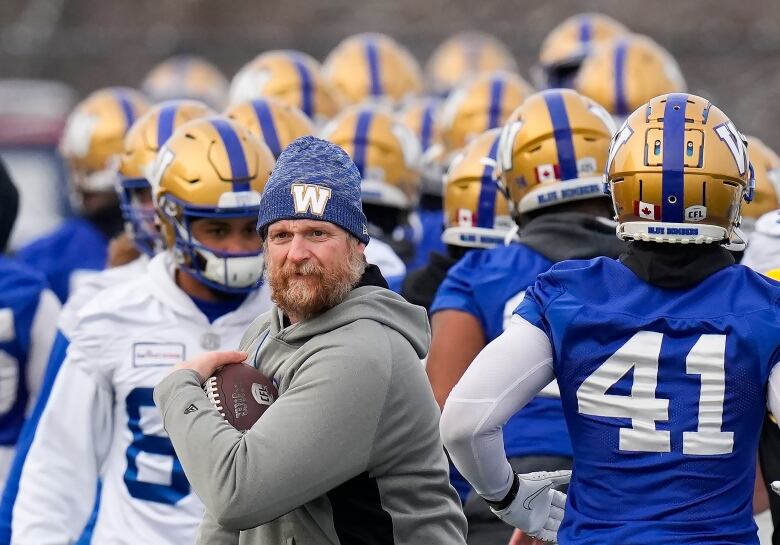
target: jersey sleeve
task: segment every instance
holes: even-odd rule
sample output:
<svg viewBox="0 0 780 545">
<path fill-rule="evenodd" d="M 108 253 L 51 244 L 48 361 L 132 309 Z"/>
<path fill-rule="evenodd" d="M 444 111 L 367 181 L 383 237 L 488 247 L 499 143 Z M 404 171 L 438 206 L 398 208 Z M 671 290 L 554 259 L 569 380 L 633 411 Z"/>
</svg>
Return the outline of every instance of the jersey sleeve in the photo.
<svg viewBox="0 0 780 545">
<path fill-rule="evenodd" d="M 76 332 L 39 421 L 19 479 L 19 490 L 12 510 L 12 544 L 26 544 L 57 545 L 75 542 L 81 534 L 92 512 L 100 468 L 109 450 L 112 434 L 113 395 L 109 384 L 98 374 L 90 371 L 89 362 L 100 355 L 99 341 L 94 334 Z"/>
<path fill-rule="evenodd" d="M 51 290 L 46 289 L 41 292 L 35 315 L 32 323 L 29 354 L 27 364 L 27 380 L 29 395 L 27 414 L 32 411 L 42 386 L 50 353 L 56 336 L 57 328 L 57 321 L 61 306 L 56 296 Z"/>
<path fill-rule="evenodd" d="M 467 254 L 448 271 L 447 275 L 437 291 L 430 312 L 431 316 L 438 311 L 449 310 L 456 310 L 473 315 L 483 324 L 483 329 L 486 329 L 476 297 L 476 291 L 475 280 L 480 279 L 479 262 L 480 252 L 472 252 Z"/>
<path fill-rule="evenodd" d="M 522 318 L 543 331 L 549 336 L 550 330 L 544 314 L 549 304 L 556 298 L 563 293 L 563 290 L 554 278 L 554 267 L 551 271 L 541 274 L 533 285 L 526 290 L 525 296 L 519 306 L 514 310 L 514 314 Z"/>
<path fill-rule="evenodd" d="M 552 363 L 552 350 L 549 340 L 542 331 L 519 317 L 514 316 L 505 332 L 485 347 L 466 371 L 447 399 L 440 424 L 442 437 L 449 453 L 456 466 L 481 496 L 494 501 L 505 496 L 511 486 L 513 473 L 505 452 L 502 430 L 507 421 L 528 403 L 554 378 Z"/>
</svg>

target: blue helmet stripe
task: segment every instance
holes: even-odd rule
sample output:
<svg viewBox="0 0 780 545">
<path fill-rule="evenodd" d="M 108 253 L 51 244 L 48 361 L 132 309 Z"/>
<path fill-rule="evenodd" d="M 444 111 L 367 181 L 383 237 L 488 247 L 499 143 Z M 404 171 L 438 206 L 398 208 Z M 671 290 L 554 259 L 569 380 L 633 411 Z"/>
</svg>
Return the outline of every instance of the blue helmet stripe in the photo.
<svg viewBox="0 0 780 545">
<path fill-rule="evenodd" d="M 581 43 L 586 44 L 590 42 L 592 38 L 592 25 L 591 18 L 586 15 L 582 15 L 579 20 L 579 39 Z"/>
<path fill-rule="evenodd" d="M 231 174 L 234 192 L 249 191 L 250 187 L 248 180 L 249 174 L 245 154 L 239 138 L 235 131 L 226 120 L 218 119 L 213 119 L 211 122 L 218 132 L 226 150 L 231 169 Z"/>
<path fill-rule="evenodd" d="M 252 100 L 252 105 L 263 135 L 263 139 L 268 146 L 275 157 L 278 157 L 282 151 L 275 125 L 274 119 L 269 107 L 267 101 L 260 99 Z"/>
<path fill-rule="evenodd" d="M 615 106 L 616 114 L 621 115 L 627 115 L 629 112 L 625 92 L 625 66 L 628 43 L 624 40 L 620 40 L 616 45 L 614 61 L 615 65 Z"/>
<path fill-rule="evenodd" d="M 549 111 L 556 143 L 561 180 L 567 180 L 576 179 L 578 175 L 577 163 L 571 129 L 565 104 L 564 98 L 560 92 L 556 91 L 549 91 L 544 93 L 545 102 Z"/>
<path fill-rule="evenodd" d="M 496 78 L 491 80 L 490 87 L 489 118 L 488 125 L 485 129 L 492 129 L 500 126 L 502 119 L 501 120 L 503 93 L 504 95 L 505 81 L 501 78 Z"/>
<path fill-rule="evenodd" d="M 423 110 L 423 117 L 421 125 L 421 132 L 420 136 L 421 144 L 421 148 L 423 152 L 429 148 L 431 144 L 431 140 L 434 122 L 433 110 L 435 105 L 431 104 Z"/>
<path fill-rule="evenodd" d="M 688 94 L 678 93 L 668 95 L 664 111 L 663 138 L 662 189 L 661 218 L 663 222 L 682 223 L 684 218 L 684 151 L 685 119 Z"/>
<path fill-rule="evenodd" d="M 381 96 L 384 94 L 382 86 L 379 65 L 379 53 L 376 42 L 371 38 L 365 40 L 365 51 L 370 73 L 370 94 L 373 96 Z"/>
<path fill-rule="evenodd" d="M 481 187 L 479 197 L 477 213 L 477 227 L 481 227 L 490 228 L 494 227 L 495 215 L 495 207 L 497 188 L 497 184 L 493 177 L 494 166 L 491 164 L 485 164 L 481 178 Z M 488 153 L 488 159 L 496 160 L 499 138 L 495 138 Z"/>
<path fill-rule="evenodd" d="M 368 137 L 373 116 L 373 112 L 369 110 L 363 110 L 359 115 L 357 120 L 353 142 L 353 160 L 361 175 L 365 178 L 365 168 Z"/>
<path fill-rule="evenodd" d="M 125 92 L 118 89 L 115 93 L 116 98 L 122 110 L 126 125 L 127 129 L 129 129 L 135 121 L 135 113 L 134 108 L 130 100 Z"/>
<path fill-rule="evenodd" d="M 293 57 L 293 62 L 300 78 L 301 90 L 301 109 L 308 117 L 314 117 L 314 89 L 312 76 L 308 68 L 302 60 L 296 57 Z"/>
<path fill-rule="evenodd" d="M 162 147 L 164 143 L 168 140 L 173 132 L 175 119 L 178 109 L 178 105 L 170 105 L 161 109 L 159 115 L 157 126 L 157 144 L 158 148 Z"/>
</svg>

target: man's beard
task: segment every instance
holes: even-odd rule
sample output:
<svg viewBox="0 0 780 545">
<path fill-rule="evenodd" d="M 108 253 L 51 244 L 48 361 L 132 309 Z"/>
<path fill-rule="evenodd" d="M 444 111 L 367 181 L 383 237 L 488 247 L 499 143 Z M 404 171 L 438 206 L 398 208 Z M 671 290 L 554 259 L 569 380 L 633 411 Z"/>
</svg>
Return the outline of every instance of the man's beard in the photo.
<svg viewBox="0 0 780 545">
<path fill-rule="evenodd" d="M 271 298 L 285 314 L 295 316 L 300 320 L 308 319 L 341 303 L 360 279 L 365 269 L 366 263 L 363 253 L 357 250 L 357 245 L 349 245 L 347 259 L 339 263 L 336 269 L 329 270 L 312 261 L 307 261 L 298 265 L 287 263 L 280 267 L 268 262 L 265 273 L 265 279 L 271 289 Z"/>
</svg>

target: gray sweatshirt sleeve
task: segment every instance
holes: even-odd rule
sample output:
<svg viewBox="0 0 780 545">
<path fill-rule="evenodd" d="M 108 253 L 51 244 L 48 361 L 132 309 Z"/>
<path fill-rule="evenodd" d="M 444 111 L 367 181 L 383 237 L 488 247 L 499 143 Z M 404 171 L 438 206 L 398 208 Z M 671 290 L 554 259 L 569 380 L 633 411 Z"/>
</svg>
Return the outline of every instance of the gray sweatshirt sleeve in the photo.
<svg viewBox="0 0 780 545">
<path fill-rule="evenodd" d="M 216 521 L 226 529 L 247 529 L 266 523 L 318 497 L 367 469 L 378 424 L 387 394 L 390 377 L 390 345 L 384 333 L 375 331 L 344 345 L 328 345 L 315 352 L 297 370 L 288 388 L 247 434 L 242 434 L 229 425 L 210 404 L 194 371 L 173 372 L 155 388 L 155 401 L 163 414 L 165 426 L 191 485 Z M 198 410 L 184 412 L 193 403 Z"/>
<path fill-rule="evenodd" d="M 239 531 L 226 529 L 220 525 L 210 513 L 206 511 L 200 526 L 196 545 L 239 545 Z"/>
</svg>

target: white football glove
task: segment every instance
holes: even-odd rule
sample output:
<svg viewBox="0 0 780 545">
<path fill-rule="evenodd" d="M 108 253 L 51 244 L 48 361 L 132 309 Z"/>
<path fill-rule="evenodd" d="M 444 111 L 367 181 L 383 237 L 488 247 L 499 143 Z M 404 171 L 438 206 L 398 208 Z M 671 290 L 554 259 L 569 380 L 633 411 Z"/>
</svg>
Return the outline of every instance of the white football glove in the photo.
<svg viewBox="0 0 780 545">
<path fill-rule="evenodd" d="M 572 472 L 568 470 L 550 472 L 538 472 L 516 475 L 519 479 L 519 487 L 515 498 L 507 508 L 500 510 L 496 510 L 491 507 L 491 511 L 503 521 L 523 531 L 530 536 L 553 543 L 557 542 L 557 532 L 563 518 L 566 499 L 566 494 L 553 489 L 554 486 L 568 483 Z"/>
<path fill-rule="evenodd" d="M 779 495 L 780 495 L 780 481 L 773 481 L 770 485 L 771 488 L 773 492 Z"/>
</svg>

